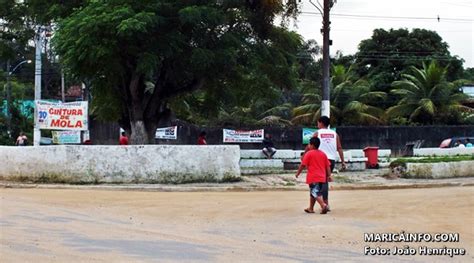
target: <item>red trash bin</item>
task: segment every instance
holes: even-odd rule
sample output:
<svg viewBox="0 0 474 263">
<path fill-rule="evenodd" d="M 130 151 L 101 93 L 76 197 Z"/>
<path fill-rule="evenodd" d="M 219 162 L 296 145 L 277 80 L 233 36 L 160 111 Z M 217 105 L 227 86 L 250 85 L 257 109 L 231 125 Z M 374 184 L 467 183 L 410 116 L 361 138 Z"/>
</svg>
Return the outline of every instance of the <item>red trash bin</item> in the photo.
<svg viewBox="0 0 474 263">
<path fill-rule="evenodd" d="M 367 157 L 368 160 L 366 162 L 366 168 L 370 168 L 374 169 L 375 168 L 379 168 L 378 161 L 378 151 L 379 147 L 367 147 L 363 149 L 365 157 Z"/>
</svg>

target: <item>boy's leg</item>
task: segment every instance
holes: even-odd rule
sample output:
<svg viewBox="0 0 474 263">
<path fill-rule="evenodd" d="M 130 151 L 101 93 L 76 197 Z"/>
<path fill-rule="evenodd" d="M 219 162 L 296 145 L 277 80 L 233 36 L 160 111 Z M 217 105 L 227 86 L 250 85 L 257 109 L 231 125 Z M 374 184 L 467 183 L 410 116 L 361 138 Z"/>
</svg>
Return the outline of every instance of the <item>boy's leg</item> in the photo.
<svg viewBox="0 0 474 263">
<path fill-rule="evenodd" d="M 315 184 L 311 184 L 309 185 L 310 191 L 310 198 L 309 207 L 303 210 L 308 213 L 314 213 L 314 206 L 316 202 L 316 198 L 315 196 L 316 192 L 314 192 L 314 187 L 316 187 L 316 185 Z"/>
<path fill-rule="evenodd" d="M 316 198 L 314 198 L 311 194 L 310 196 L 310 200 L 309 207 L 306 209 L 304 210 L 309 213 L 314 213 L 314 206 L 316 202 Z"/>
<path fill-rule="evenodd" d="M 326 207 L 327 206 L 322 197 L 323 196 L 318 196 L 316 199 L 316 200 L 320 206 L 321 208 L 322 209 Z"/>
<path fill-rule="evenodd" d="M 268 149 L 267 148 L 263 148 L 262 151 L 267 158 L 269 158 Z"/>
<path fill-rule="evenodd" d="M 327 207 L 328 207 L 325 203 L 322 196 L 325 188 L 326 183 L 313 183 L 315 184 L 310 184 L 310 207 L 306 209 L 305 208 L 305 212 L 310 213 L 314 213 L 314 206 L 317 201 L 320 206 L 321 206 L 321 214 L 326 214 L 327 212 Z"/>
<path fill-rule="evenodd" d="M 327 183 L 327 190 L 323 192 L 323 199 L 325 203 L 328 207 L 327 208 L 328 211 L 330 211 L 329 204 L 328 196 L 329 188 L 329 183 Z M 329 160 L 331 165 L 330 167 L 331 171 L 331 173 L 333 172 L 335 165 L 335 160 Z"/>
<path fill-rule="evenodd" d="M 326 214 L 329 210 L 329 206 L 324 199 L 325 194 L 327 197 L 328 187 L 328 183 L 320 183 L 318 184 L 319 190 L 317 200 L 321 207 L 321 214 Z"/>
<path fill-rule="evenodd" d="M 276 152 L 276 149 L 274 148 L 270 148 L 270 153 L 271 151 L 270 156 L 273 157 Z"/>
</svg>

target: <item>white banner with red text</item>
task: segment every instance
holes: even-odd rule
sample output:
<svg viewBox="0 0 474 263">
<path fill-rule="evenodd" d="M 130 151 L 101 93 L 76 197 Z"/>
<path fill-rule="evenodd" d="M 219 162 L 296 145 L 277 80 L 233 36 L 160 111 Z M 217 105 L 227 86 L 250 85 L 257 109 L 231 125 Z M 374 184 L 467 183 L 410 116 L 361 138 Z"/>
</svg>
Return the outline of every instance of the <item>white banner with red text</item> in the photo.
<svg viewBox="0 0 474 263">
<path fill-rule="evenodd" d="M 86 101 L 71 102 L 67 103 L 43 101 L 35 101 L 38 116 L 37 121 L 38 121 L 37 126 L 40 129 L 69 130 L 88 130 L 88 102 Z"/>
<path fill-rule="evenodd" d="M 226 143 L 260 143 L 263 141 L 264 137 L 264 131 L 263 129 L 255 130 L 239 130 L 223 129 L 223 142 Z"/>
</svg>

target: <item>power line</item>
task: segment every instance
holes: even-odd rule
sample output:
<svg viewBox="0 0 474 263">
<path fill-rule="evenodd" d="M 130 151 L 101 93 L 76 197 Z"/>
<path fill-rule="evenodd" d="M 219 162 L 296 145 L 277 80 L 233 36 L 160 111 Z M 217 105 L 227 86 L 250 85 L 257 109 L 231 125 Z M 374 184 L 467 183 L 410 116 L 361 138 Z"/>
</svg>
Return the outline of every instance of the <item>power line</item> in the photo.
<svg viewBox="0 0 474 263">
<path fill-rule="evenodd" d="M 452 18 L 446 17 L 448 18 L 438 17 L 419 17 L 397 16 L 385 16 L 371 15 L 367 15 L 349 14 L 331 13 L 332 16 L 336 16 L 343 17 L 358 19 L 394 19 L 401 20 L 399 19 L 408 20 L 433 20 L 438 21 L 459 22 L 474 22 L 474 19 L 460 18 Z M 320 13 L 303 11 L 302 14 L 315 15 L 321 15 L 319 14 Z"/>
</svg>

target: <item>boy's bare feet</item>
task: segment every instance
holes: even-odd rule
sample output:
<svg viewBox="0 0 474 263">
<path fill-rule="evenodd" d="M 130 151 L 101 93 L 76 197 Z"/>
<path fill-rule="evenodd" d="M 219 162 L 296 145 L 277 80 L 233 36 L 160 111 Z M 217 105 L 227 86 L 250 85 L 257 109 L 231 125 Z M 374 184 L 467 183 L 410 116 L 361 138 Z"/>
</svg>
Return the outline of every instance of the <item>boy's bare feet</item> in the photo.
<svg viewBox="0 0 474 263">
<path fill-rule="evenodd" d="M 307 213 L 315 213 L 314 210 L 307 208 L 303 210 Z"/>
</svg>

